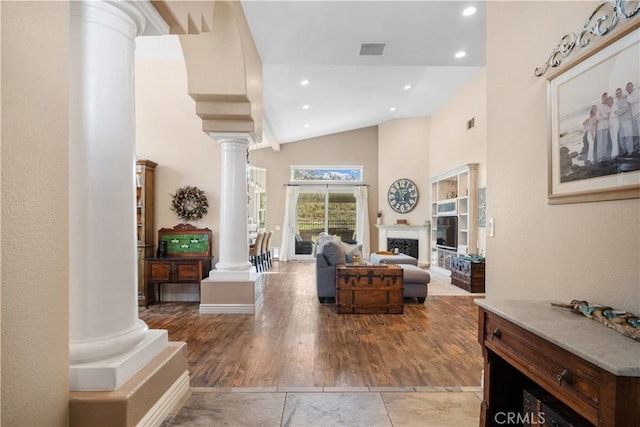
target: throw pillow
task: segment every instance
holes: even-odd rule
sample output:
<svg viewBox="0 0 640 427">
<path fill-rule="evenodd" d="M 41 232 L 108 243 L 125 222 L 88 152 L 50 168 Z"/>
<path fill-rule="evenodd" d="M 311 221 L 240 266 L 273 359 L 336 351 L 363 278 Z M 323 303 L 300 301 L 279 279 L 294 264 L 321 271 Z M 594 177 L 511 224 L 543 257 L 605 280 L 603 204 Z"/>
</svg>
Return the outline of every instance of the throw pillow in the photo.
<svg viewBox="0 0 640 427">
<path fill-rule="evenodd" d="M 335 237 L 323 232 L 319 234 L 317 241 L 317 245 L 316 247 L 317 253 L 322 253 L 324 245 L 329 242 L 337 242 L 337 240 Z"/>
<path fill-rule="evenodd" d="M 345 253 L 343 249 L 339 243 L 332 241 L 328 241 L 323 245 L 322 252 L 323 255 L 327 260 L 330 265 L 344 264 L 346 262 Z"/>
<path fill-rule="evenodd" d="M 345 258 L 347 263 L 351 263 L 353 262 L 353 258 L 355 255 L 359 256 L 361 260 L 363 259 L 361 251 L 362 245 L 353 245 L 342 242 L 340 242 L 340 244 L 343 249 L 345 253 Z"/>
</svg>

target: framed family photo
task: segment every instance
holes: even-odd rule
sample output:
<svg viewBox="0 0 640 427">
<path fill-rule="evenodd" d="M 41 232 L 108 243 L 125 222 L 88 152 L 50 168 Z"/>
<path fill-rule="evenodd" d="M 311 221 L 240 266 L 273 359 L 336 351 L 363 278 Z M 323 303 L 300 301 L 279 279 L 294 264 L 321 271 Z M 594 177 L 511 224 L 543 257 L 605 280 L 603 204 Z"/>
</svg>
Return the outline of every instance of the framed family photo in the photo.
<svg viewBox="0 0 640 427">
<path fill-rule="evenodd" d="M 640 100 L 640 27 L 609 44 L 548 81 L 549 139 L 549 204 L 555 204 L 636 198 L 640 197 Z"/>
</svg>

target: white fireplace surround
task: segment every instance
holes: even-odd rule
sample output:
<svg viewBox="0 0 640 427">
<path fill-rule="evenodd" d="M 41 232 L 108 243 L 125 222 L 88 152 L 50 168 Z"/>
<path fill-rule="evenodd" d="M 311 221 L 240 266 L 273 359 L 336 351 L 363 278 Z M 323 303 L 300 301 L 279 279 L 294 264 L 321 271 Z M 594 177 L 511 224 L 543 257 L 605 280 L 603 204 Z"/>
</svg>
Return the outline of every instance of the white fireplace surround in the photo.
<svg viewBox="0 0 640 427">
<path fill-rule="evenodd" d="M 430 252 L 428 234 L 428 226 L 398 225 L 376 225 L 379 231 L 379 239 L 378 247 L 380 251 L 388 251 L 387 242 L 387 238 L 409 239 L 418 240 L 418 264 L 429 266 L 430 262 Z"/>
</svg>

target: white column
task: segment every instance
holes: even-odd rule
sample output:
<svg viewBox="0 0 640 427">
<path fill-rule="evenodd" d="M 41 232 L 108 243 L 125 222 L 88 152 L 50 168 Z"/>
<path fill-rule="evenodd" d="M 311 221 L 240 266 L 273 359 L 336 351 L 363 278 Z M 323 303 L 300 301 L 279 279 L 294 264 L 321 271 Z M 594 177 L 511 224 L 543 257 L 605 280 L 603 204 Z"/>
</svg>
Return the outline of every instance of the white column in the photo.
<svg viewBox="0 0 640 427">
<path fill-rule="evenodd" d="M 221 164 L 220 169 L 221 177 L 220 208 L 219 261 L 208 277 L 201 281 L 201 302 L 199 310 L 200 314 L 226 313 L 255 314 L 263 304 L 263 275 L 257 272 L 248 260 L 249 243 L 248 238 L 247 213 L 248 205 L 247 174 L 246 157 L 251 138 L 247 133 L 211 133 L 211 137 L 219 142 L 221 149 Z"/>
<path fill-rule="evenodd" d="M 221 164 L 220 171 L 221 175 L 219 253 L 219 262 L 215 265 L 218 271 L 238 271 L 247 272 L 253 267 L 248 260 L 249 243 L 248 238 L 247 215 L 247 176 L 246 157 L 250 139 L 249 134 L 227 134 L 215 133 L 211 135 L 221 146 Z"/>
<path fill-rule="evenodd" d="M 134 57 L 135 37 L 143 31 L 146 17 L 128 3 L 111 4 L 103 1 L 75 2 L 71 3 L 70 114 L 69 190 L 70 248 L 70 380 L 71 390 L 96 390 L 115 389 L 167 346 L 166 331 L 149 331 L 147 326 L 137 315 L 135 199 Z"/>
</svg>

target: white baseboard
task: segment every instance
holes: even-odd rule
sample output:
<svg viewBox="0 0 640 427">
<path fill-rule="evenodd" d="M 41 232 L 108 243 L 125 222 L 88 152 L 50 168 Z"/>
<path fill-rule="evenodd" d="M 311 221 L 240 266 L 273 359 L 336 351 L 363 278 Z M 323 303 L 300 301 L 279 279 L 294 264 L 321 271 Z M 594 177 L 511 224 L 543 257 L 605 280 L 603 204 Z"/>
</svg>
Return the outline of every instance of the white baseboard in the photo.
<svg viewBox="0 0 640 427">
<path fill-rule="evenodd" d="M 200 304 L 199 311 L 200 314 L 255 314 L 260 310 L 263 304 L 263 297 L 262 294 L 254 304 Z"/>
<path fill-rule="evenodd" d="M 185 371 L 163 395 L 141 420 L 138 424 L 138 427 L 161 426 L 165 419 L 180 401 L 189 391 L 189 372 Z"/>
</svg>

